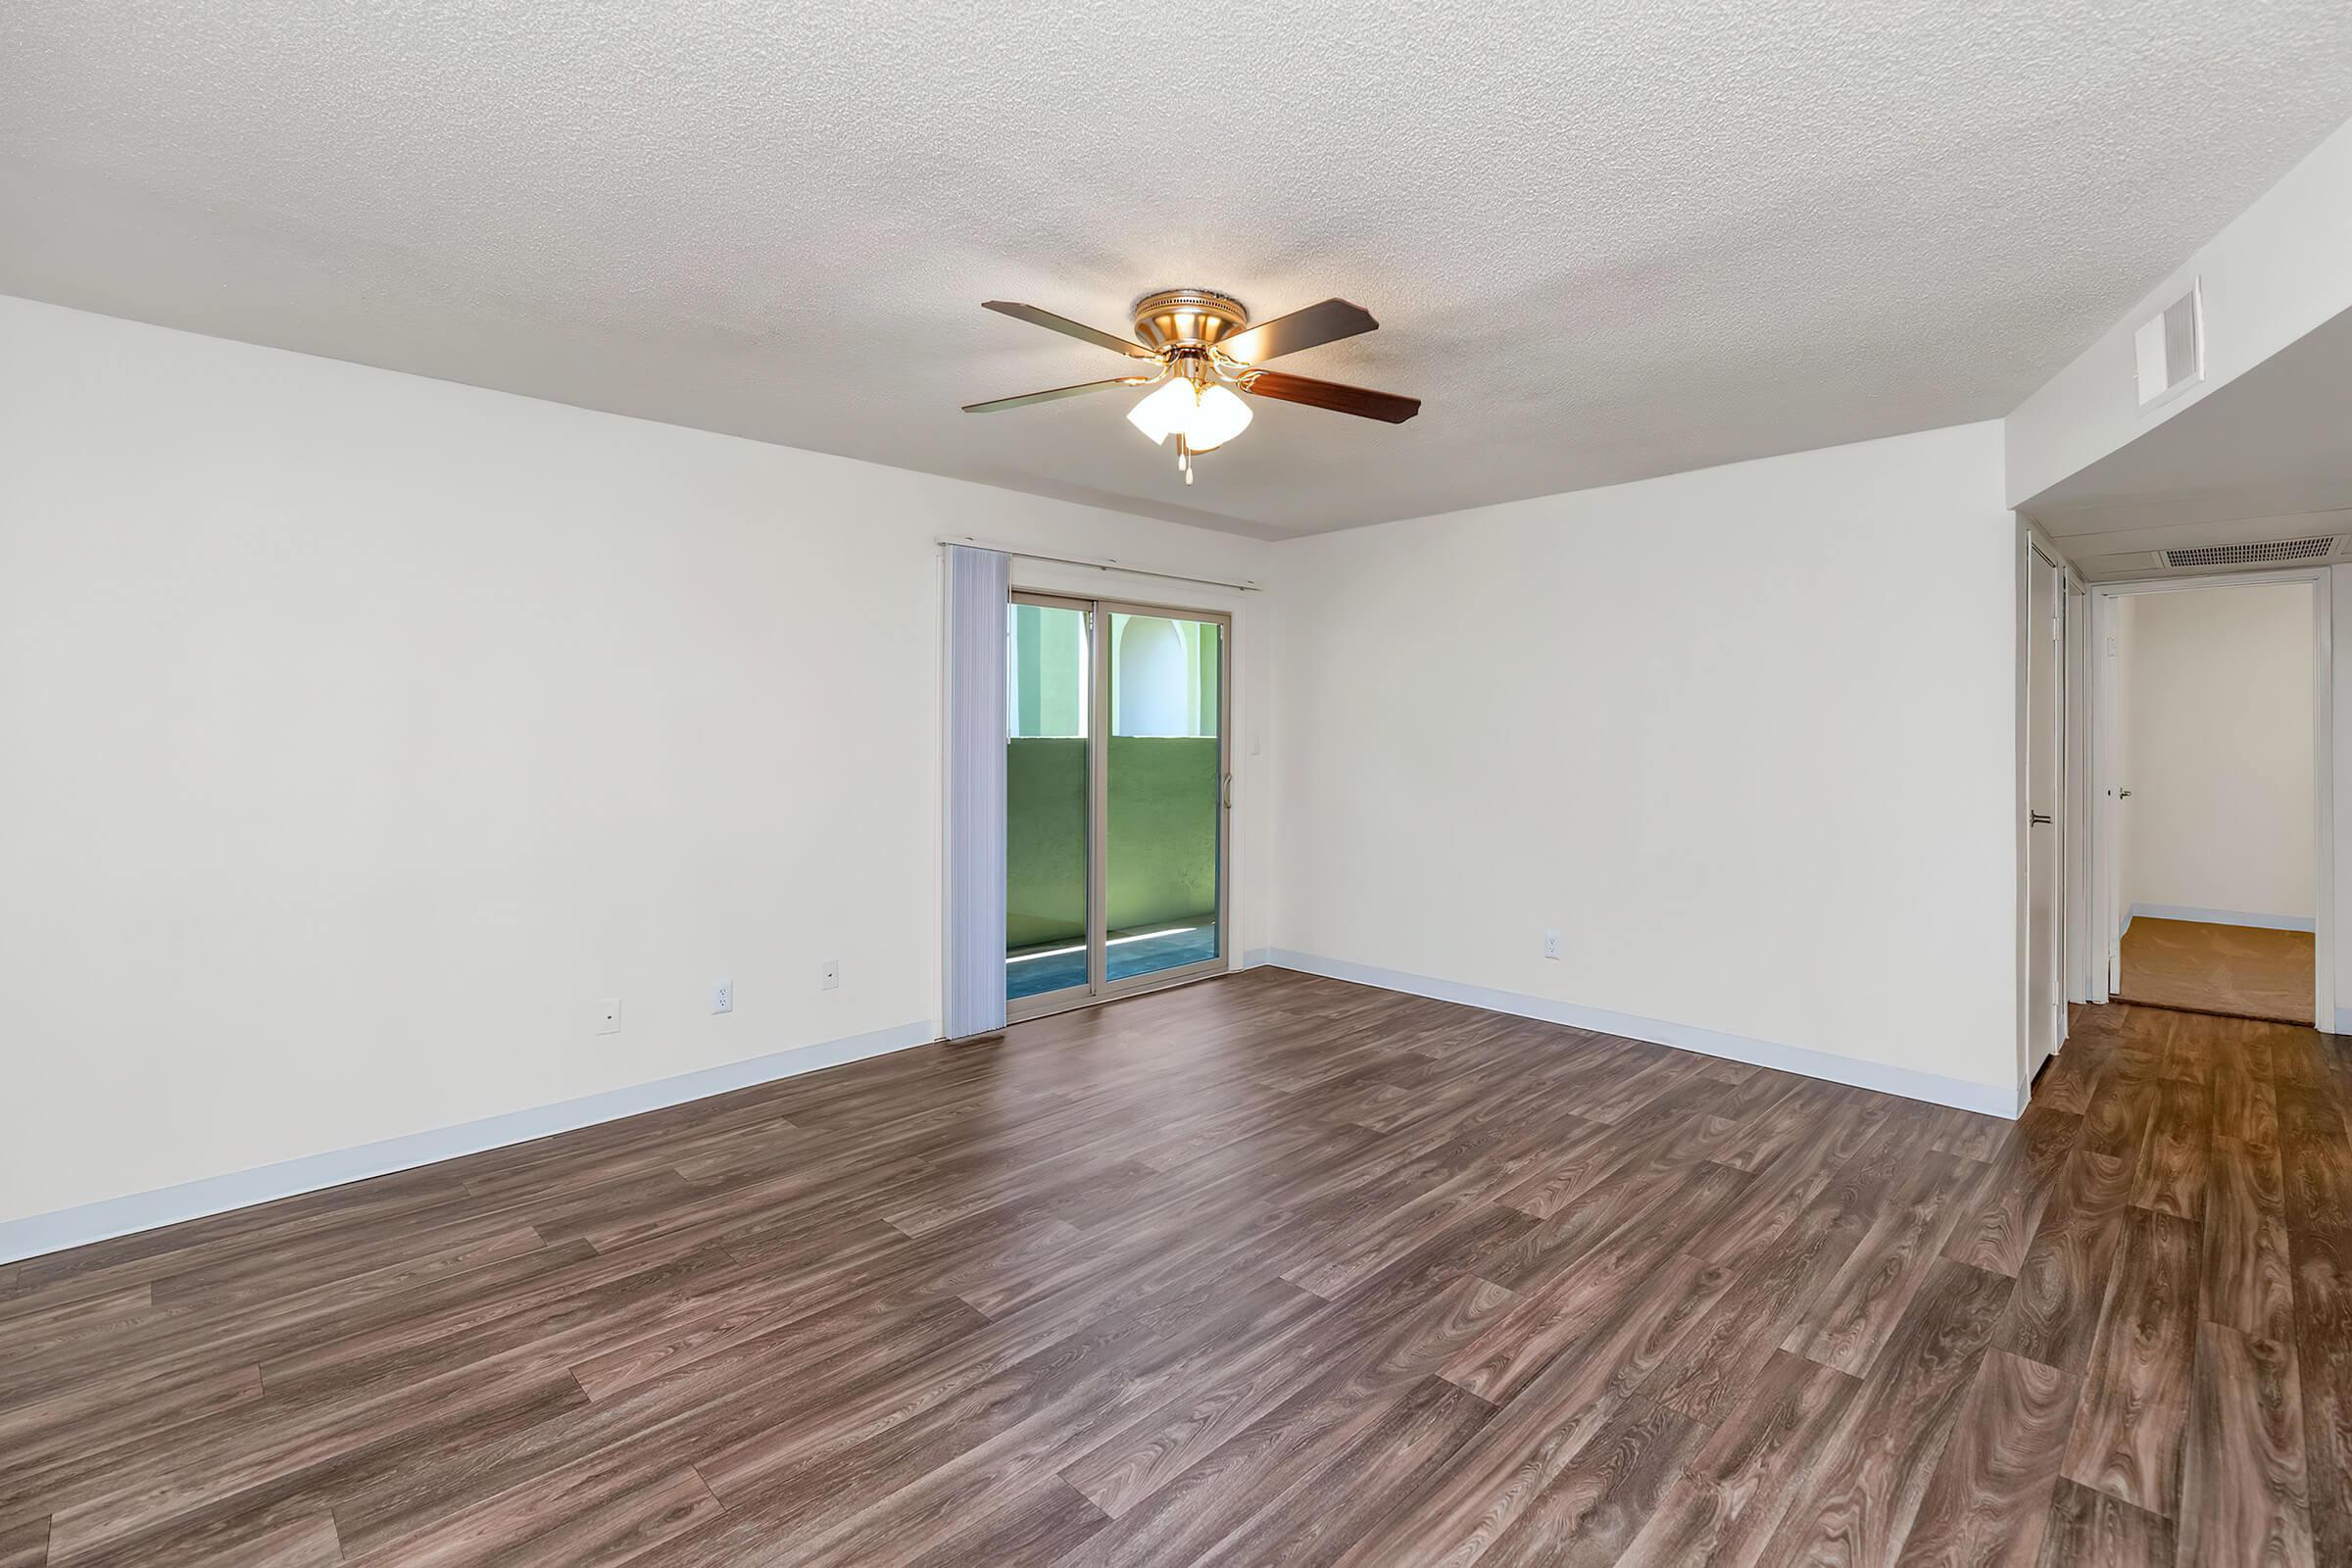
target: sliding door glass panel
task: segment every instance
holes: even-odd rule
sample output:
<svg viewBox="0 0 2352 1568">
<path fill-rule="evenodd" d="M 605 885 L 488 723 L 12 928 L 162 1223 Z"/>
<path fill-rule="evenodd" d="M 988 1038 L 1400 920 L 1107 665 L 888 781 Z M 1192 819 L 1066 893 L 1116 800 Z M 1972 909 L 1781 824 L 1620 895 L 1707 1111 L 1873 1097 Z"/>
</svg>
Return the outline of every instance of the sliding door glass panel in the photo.
<svg viewBox="0 0 2352 1568">
<path fill-rule="evenodd" d="M 1009 1003 L 1089 990 L 1090 758 L 1089 612 L 1082 607 L 1016 600 L 1007 606 L 1006 996 Z"/>
<path fill-rule="evenodd" d="M 1214 961 L 1223 953 L 1221 928 L 1225 766 L 1221 709 L 1224 695 L 1225 626 L 1217 621 L 1115 610 L 1108 612 L 1109 733 L 1106 743 L 1104 982 L 1108 985 Z"/>
</svg>

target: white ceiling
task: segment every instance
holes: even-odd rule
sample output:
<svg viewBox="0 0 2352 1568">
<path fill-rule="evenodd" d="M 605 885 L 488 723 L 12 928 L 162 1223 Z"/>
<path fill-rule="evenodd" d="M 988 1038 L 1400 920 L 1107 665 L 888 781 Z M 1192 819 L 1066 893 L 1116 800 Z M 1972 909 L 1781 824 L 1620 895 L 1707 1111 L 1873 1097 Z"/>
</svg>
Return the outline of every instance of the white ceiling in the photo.
<svg viewBox="0 0 2352 1568">
<path fill-rule="evenodd" d="M 2139 0 L 1507 4 L 1055 4 L 524 0 L 479 6 L 306 0 L 15 0 L 0 11 L 0 292 L 1270 536 L 1347 526 L 2005 414 L 2352 111 L 2352 7 L 2339 0 Z M 1123 425 L 1124 393 L 971 417 L 957 404 L 1118 372 L 1112 356 L 978 310 L 983 298 L 1020 299 L 1116 330 L 1137 293 L 1179 283 L 1234 291 L 1262 318 L 1336 293 L 1369 306 L 1385 328 L 1283 362 L 1285 368 L 1424 397 L 1423 416 L 1399 428 L 1263 402 L 1256 426 L 1181 486 L 1171 459 Z"/>
<path fill-rule="evenodd" d="M 2352 312 L 2346 312 L 2142 434 L 2132 442 L 2028 501 L 2020 510 L 2038 524 L 2088 579 L 2099 580 L 2165 574 L 2154 551 L 2337 535 L 2342 545 L 2326 559 L 2352 560 Z"/>
</svg>

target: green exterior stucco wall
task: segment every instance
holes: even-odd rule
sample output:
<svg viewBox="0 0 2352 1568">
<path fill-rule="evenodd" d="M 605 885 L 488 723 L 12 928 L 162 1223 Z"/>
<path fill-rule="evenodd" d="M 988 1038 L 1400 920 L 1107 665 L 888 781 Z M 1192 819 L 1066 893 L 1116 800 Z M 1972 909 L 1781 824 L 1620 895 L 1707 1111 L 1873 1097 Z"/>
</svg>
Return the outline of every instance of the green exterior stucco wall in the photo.
<svg viewBox="0 0 2352 1568">
<path fill-rule="evenodd" d="M 1210 918 L 1216 906 L 1218 745 L 1216 738 L 1114 737 L 1110 742 L 1109 928 L 1115 930 Z M 1019 738 L 1007 742 L 1007 947 L 1019 950 L 1085 935 L 1086 744 L 1082 738 Z"/>
</svg>

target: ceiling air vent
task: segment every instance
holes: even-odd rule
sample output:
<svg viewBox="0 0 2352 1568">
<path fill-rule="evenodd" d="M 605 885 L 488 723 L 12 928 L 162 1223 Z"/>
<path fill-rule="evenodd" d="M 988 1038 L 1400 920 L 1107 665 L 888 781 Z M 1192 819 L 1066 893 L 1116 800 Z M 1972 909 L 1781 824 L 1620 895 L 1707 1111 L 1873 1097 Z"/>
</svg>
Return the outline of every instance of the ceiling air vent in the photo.
<svg viewBox="0 0 2352 1568">
<path fill-rule="evenodd" d="M 2284 541 L 2168 550 L 2161 554 L 2166 566 L 2198 566 L 2300 561 L 2324 558 L 2332 551 L 2336 541 L 2331 536 Z"/>
</svg>

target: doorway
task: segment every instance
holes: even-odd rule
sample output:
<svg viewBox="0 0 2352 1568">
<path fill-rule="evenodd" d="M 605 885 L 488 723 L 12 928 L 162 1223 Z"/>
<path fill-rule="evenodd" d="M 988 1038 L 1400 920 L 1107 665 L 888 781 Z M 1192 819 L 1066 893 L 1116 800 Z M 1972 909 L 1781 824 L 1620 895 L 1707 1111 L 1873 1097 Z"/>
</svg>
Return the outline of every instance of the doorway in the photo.
<svg viewBox="0 0 2352 1568">
<path fill-rule="evenodd" d="M 2321 570 L 2215 576 L 2099 585 L 2093 591 L 2095 823 L 2091 890 L 2098 908 L 2097 959 L 2087 999 L 2330 1027 L 2334 1016 L 2330 962 L 2332 833 L 2328 804 L 2331 769 L 2328 576 Z"/>
<path fill-rule="evenodd" d="M 1230 618 L 1222 613 L 1016 591 L 1006 605 L 1007 704 L 1005 995 L 1007 1019 L 1020 1019 L 1228 970 Z"/>
</svg>

